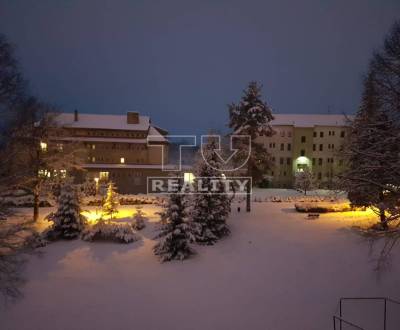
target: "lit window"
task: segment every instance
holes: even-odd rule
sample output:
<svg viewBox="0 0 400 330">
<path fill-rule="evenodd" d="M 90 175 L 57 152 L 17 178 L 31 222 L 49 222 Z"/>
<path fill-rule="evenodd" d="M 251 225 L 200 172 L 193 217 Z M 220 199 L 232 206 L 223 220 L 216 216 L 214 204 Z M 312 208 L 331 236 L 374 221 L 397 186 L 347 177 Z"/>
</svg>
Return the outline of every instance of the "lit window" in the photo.
<svg viewBox="0 0 400 330">
<path fill-rule="evenodd" d="M 96 162 L 96 158 L 94 157 L 91 158 L 92 163 Z"/>
<path fill-rule="evenodd" d="M 51 176 L 50 172 L 47 170 L 39 170 L 38 173 L 39 176 L 44 178 L 48 177 L 49 179 Z"/>
<path fill-rule="evenodd" d="M 43 152 L 46 152 L 47 150 L 47 143 L 45 142 L 40 142 L 40 147 Z"/>
<path fill-rule="evenodd" d="M 61 169 L 63 170 L 60 170 L 60 174 L 61 178 L 66 178 L 66 175 L 67 173 L 65 169 Z"/>
<path fill-rule="evenodd" d="M 189 172 L 185 172 L 184 175 L 184 182 L 192 183 L 193 182 L 195 177 L 194 178 L 194 174 Z"/>
<path fill-rule="evenodd" d="M 125 158 L 121 157 L 120 159 L 120 163 L 123 164 L 125 163 Z"/>
<path fill-rule="evenodd" d="M 58 151 L 62 152 L 63 150 L 63 144 L 61 143 L 57 143 L 57 147 Z"/>
<path fill-rule="evenodd" d="M 101 172 L 100 171 L 99 176 L 101 180 L 108 180 L 109 176 L 109 172 L 104 171 L 106 172 Z"/>
</svg>

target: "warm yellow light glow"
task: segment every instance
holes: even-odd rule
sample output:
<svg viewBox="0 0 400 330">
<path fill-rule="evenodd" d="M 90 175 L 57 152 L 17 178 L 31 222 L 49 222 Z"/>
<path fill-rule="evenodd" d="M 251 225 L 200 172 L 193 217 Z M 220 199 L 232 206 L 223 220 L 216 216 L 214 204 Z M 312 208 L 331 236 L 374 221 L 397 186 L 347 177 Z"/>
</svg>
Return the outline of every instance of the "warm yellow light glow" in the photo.
<svg viewBox="0 0 400 330">
<path fill-rule="evenodd" d="M 101 219 L 110 219 L 110 216 L 105 216 L 102 212 L 101 210 L 97 209 L 98 210 L 82 211 L 81 214 L 86 217 L 87 221 L 92 224 L 96 223 L 97 222 Z M 122 209 L 117 212 L 113 214 L 112 219 L 114 221 L 116 221 L 124 219 L 131 219 L 135 211 L 131 209 Z M 144 216 L 146 216 L 146 212 L 143 212 Z"/>
<path fill-rule="evenodd" d="M 99 175 L 100 179 L 104 180 L 108 180 L 109 176 L 109 172 L 105 171 L 103 171 L 99 173 Z"/>
<path fill-rule="evenodd" d="M 309 163 L 309 159 L 308 158 L 304 156 L 301 156 L 296 159 L 297 164 L 307 164 Z"/>
<path fill-rule="evenodd" d="M 42 141 L 40 143 L 40 147 L 43 152 L 46 152 L 47 150 L 47 143 Z"/>
<path fill-rule="evenodd" d="M 125 158 L 121 157 L 120 159 L 120 163 L 123 164 L 125 163 Z"/>
<path fill-rule="evenodd" d="M 184 175 L 184 182 L 187 183 L 193 183 L 193 182 L 195 178 L 194 174 L 190 172 L 185 172 Z"/>
</svg>

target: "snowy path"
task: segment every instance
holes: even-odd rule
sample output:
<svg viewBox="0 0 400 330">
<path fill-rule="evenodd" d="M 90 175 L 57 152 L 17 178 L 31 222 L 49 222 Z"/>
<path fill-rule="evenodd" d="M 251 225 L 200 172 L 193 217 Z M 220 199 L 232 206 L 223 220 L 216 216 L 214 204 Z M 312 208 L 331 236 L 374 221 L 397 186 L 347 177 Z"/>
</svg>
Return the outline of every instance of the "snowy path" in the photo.
<svg viewBox="0 0 400 330">
<path fill-rule="evenodd" d="M 0 330 L 64 330 L 154 329 L 177 330 L 224 329 L 319 330 L 332 329 L 332 318 L 339 296 L 383 296 L 400 297 L 400 268 L 395 268 L 378 282 L 369 262 L 367 246 L 352 234 L 342 229 L 352 224 L 355 220 L 339 214 L 326 214 L 316 221 L 305 220 L 305 215 L 293 212 L 293 203 L 255 203 L 251 214 L 233 212 L 230 221 L 232 236 L 212 247 L 196 247 L 199 253 L 195 258 L 184 262 L 159 263 L 152 253 L 154 231 L 151 224 L 143 231 L 144 240 L 128 245 L 89 243 L 78 241 L 54 243 L 45 248 L 45 255 L 41 258 L 33 257 L 27 268 L 28 282 L 24 288 L 25 297 L 5 310 L 0 306 Z"/>
</svg>

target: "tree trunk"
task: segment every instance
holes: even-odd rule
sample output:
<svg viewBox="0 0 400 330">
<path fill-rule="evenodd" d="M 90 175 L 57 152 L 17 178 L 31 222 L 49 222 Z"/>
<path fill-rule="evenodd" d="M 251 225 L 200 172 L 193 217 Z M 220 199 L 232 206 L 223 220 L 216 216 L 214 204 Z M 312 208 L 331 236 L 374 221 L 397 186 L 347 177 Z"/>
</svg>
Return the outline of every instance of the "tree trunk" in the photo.
<svg viewBox="0 0 400 330">
<path fill-rule="evenodd" d="M 384 209 L 380 209 L 380 221 L 383 229 L 387 230 L 388 229 L 388 225 L 386 219 L 385 211 Z"/>
<path fill-rule="evenodd" d="M 246 212 L 250 212 L 251 210 L 251 188 L 252 180 L 250 179 L 251 177 L 251 165 L 249 161 L 248 164 L 248 171 L 247 169 L 249 180 L 247 185 L 246 200 Z"/>
<path fill-rule="evenodd" d="M 383 204 L 384 196 L 383 192 L 381 192 L 380 195 L 380 202 L 381 202 L 379 206 L 380 217 L 380 221 L 383 229 L 386 230 L 388 229 L 388 226 L 386 217 L 385 212 L 385 208 Z"/>
<path fill-rule="evenodd" d="M 39 202 L 40 204 L 39 195 L 39 191 L 36 189 L 34 189 L 33 195 L 34 193 L 33 208 L 33 220 L 34 222 L 38 221 L 39 217 Z"/>
</svg>

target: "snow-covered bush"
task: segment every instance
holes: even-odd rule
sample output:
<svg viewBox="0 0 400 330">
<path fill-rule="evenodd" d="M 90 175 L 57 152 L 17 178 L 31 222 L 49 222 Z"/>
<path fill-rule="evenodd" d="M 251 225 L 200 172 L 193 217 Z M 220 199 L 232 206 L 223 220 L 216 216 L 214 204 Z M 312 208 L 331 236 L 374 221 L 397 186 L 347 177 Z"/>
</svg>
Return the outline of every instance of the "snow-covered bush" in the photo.
<svg viewBox="0 0 400 330">
<path fill-rule="evenodd" d="M 146 227 L 145 221 L 147 220 L 141 207 L 137 206 L 134 215 L 133 213 L 132 224 L 131 223 L 132 227 L 135 230 L 141 230 Z"/>
<path fill-rule="evenodd" d="M 299 212 L 313 212 L 317 213 L 338 212 L 344 212 L 353 210 L 352 206 L 350 205 L 349 201 L 326 202 L 317 202 L 313 201 L 315 202 L 297 202 L 295 205 L 296 210 Z"/>
<path fill-rule="evenodd" d="M 183 197 L 181 194 L 171 194 L 165 210 L 161 215 L 161 224 L 160 228 L 161 232 L 155 237 L 161 239 L 153 248 L 155 255 L 159 256 L 159 257 L 162 262 L 169 261 L 174 259 L 181 260 L 185 259 L 194 254 L 195 252 L 189 244 L 196 239 L 193 235 L 191 226 L 187 219 Z"/>
<path fill-rule="evenodd" d="M 308 191 L 312 190 L 314 186 L 314 177 L 312 171 L 307 167 L 302 170 L 295 173 L 295 188 L 300 190 L 304 192 L 305 196 L 306 195 Z"/>
<path fill-rule="evenodd" d="M 54 240 L 59 238 L 72 239 L 78 237 L 86 221 L 85 217 L 81 213 L 78 195 L 76 189 L 69 183 L 65 183 L 61 188 L 60 195 L 57 202 L 58 206 L 57 211 L 48 215 L 46 219 L 54 223 L 44 233 L 44 237 L 50 240 Z"/>
<path fill-rule="evenodd" d="M 121 243 L 129 243 L 134 242 L 140 239 L 134 232 L 132 228 L 129 224 L 123 223 L 114 223 L 110 221 L 101 220 L 96 223 L 92 225 L 87 225 L 83 231 L 82 230 L 81 238 L 86 241 L 113 241 Z"/>
</svg>

